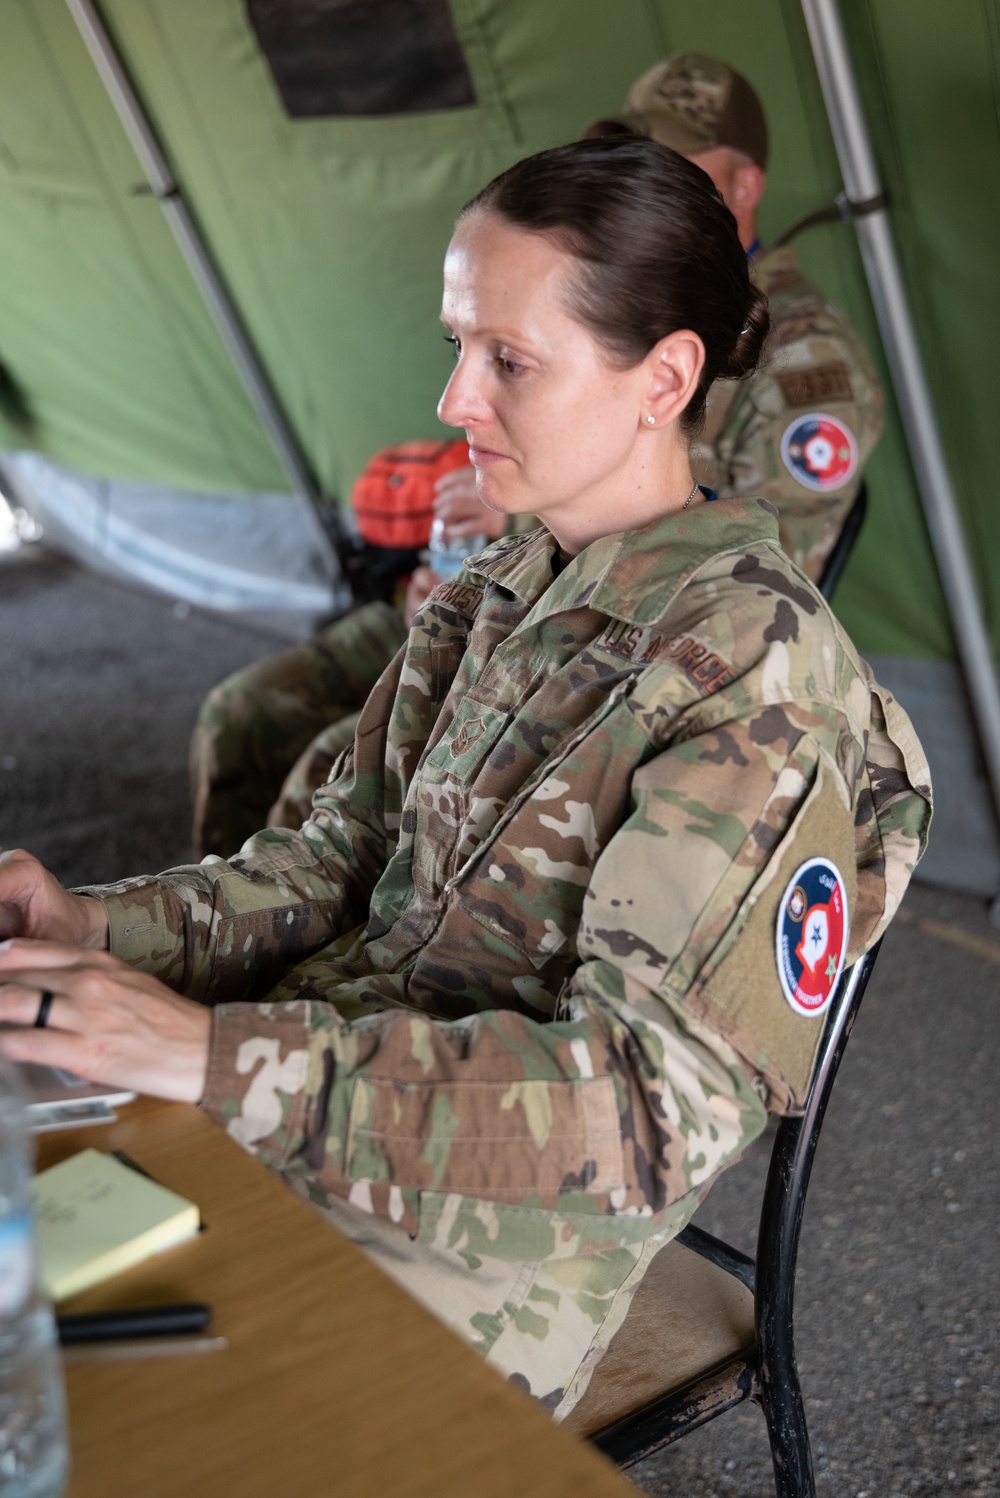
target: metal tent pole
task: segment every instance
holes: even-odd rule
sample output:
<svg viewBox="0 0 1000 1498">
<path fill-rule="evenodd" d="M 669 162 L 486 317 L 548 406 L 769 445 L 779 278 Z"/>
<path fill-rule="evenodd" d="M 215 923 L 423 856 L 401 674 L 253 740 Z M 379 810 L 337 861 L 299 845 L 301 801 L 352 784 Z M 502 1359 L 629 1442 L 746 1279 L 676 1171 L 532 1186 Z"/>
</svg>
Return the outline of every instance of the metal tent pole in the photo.
<svg viewBox="0 0 1000 1498">
<path fill-rule="evenodd" d="M 842 174 L 899 408 L 975 716 L 997 816 L 1000 822 L 1000 693 L 978 595 L 907 298 L 880 179 L 853 68 L 837 0 L 801 0 Z"/>
<path fill-rule="evenodd" d="M 177 184 L 152 125 L 137 94 L 95 0 L 65 0 L 115 110 L 137 156 L 150 190 L 158 201 L 210 315 L 294 492 L 309 504 L 318 517 L 334 579 L 339 578 L 341 568 L 329 531 L 337 519 L 330 506 L 323 503 L 312 475 L 265 370 L 245 330 L 207 246 Z"/>
</svg>

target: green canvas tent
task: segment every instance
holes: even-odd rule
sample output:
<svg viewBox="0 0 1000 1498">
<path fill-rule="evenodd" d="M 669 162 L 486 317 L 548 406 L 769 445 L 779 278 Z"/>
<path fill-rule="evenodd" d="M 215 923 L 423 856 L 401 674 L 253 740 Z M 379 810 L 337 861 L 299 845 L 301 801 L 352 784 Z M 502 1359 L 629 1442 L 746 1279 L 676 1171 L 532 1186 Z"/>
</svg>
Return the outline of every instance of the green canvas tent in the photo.
<svg viewBox="0 0 1000 1498">
<path fill-rule="evenodd" d="M 314 80 L 282 32 L 304 8 L 297 0 L 105 0 L 101 10 L 303 454 L 323 493 L 341 502 L 370 452 L 391 440 L 438 433 L 434 407 L 449 366 L 437 319 L 441 259 L 457 209 L 484 181 L 521 155 L 576 136 L 590 118 L 617 109 L 632 78 L 666 52 L 691 48 L 724 55 L 751 78 L 768 106 L 774 148 L 762 223 L 765 239 L 841 190 L 840 171 L 798 0 L 413 0 L 409 10 L 426 20 L 434 67 L 452 68 L 439 97 L 353 103 L 349 78 L 332 101 L 307 93 Z M 287 481 L 165 222 L 64 0 L 0 0 L 0 358 L 32 415 L 0 417 L 0 445 L 106 480 L 167 486 L 190 493 L 281 493 Z M 842 0 L 844 22 L 882 174 L 917 328 L 994 649 L 1000 644 L 1000 537 L 992 523 L 992 358 L 998 310 L 994 266 L 1000 246 L 1000 18 L 995 0 Z M 951 863 L 939 832 L 937 877 L 1000 889 L 992 813 L 968 727 L 949 619 L 892 395 L 885 434 L 867 469 L 870 515 L 836 597 L 836 610 L 861 648 L 914 713 L 932 751 L 943 815 L 956 829 Z M 847 311 L 881 360 L 879 338 L 853 228 L 838 224 L 811 229 L 797 243 L 804 267 Z M 351 12 L 358 64 L 388 52 L 402 0 L 341 0 L 318 10 Z M 969 836 L 982 853 L 969 876 Z"/>
</svg>

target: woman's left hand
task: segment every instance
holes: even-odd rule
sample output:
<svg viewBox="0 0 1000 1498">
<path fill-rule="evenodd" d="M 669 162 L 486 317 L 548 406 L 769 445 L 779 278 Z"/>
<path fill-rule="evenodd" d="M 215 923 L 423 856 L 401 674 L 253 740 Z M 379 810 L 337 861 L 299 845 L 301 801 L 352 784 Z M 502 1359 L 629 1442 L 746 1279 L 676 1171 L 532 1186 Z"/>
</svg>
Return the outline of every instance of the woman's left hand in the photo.
<svg viewBox="0 0 1000 1498">
<path fill-rule="evenodd" d="M 26 939 L 13 939 L 0 944 L 0 1024 L 24 1027 L 0 1032 L 0 1051 L 13 1059 L 61 1067 L 93 1081 L 170 1099 L 199 1102 L 205 1088 L 211 1023 L 211 1010 L 175 994 L 157 979 L 137 971 L 110 954 Z M 45 1028 L 34 1028 L 43 993 L 54 994 Z"/>
</svg>

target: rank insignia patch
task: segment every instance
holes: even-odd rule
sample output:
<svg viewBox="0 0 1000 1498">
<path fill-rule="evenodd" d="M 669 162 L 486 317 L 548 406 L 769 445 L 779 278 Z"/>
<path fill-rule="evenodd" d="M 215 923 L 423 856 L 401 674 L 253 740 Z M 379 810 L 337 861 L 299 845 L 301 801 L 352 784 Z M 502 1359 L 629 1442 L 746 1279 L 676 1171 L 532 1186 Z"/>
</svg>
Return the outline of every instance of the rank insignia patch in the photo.
<svg viewBox="0 0 1000 1498">
<path fill-rule="evenodd" d="M 481 718 L 477 717 L 464 722 L 450 745 L 450 752 L 453 757 L 458 757 L 467 752 L 470 747 L 480 739 L 486 730 L 485 726 Z"/>
<path fill-rule="evenodd" d="M 850 480 L 856 470 L 858 461 L 857 446 L 852 431 L 842 422 L 824 413 L 812 413 L 795 418 L 786 429 L 781 440 L 781 457 L 786 467 L 801 484 L 817 493 L 839 489 Z"/>
<path fill-rule="evenodd" d="M 781 988 L 789 1004 L 796 1013 L 807 1016 L 817 1016 L 827 1009 L 844 966 L 848 944 L 849 922 L 844 881 L 836 867 L 826 858 L 814 858 L 801 865 L 788 883 L 779 906 L 776 931 L 776 959 Z"/>
</svg>

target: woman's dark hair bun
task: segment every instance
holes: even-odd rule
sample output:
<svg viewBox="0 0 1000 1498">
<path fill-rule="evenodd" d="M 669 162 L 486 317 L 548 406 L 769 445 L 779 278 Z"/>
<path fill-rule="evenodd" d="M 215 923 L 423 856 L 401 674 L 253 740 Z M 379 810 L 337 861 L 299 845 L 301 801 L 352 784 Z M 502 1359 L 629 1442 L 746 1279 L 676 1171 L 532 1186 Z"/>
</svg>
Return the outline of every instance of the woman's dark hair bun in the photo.
<svg viewBox="0 0 1000 1498">
<path fill-rule="evenodd" d="M 662 338 L 679 329 L 691 329 L 702 339 L 706 357 L 699 384 L 680 421 L 689 434 L 701 425 L 708 390 L 716 378 L 742 378 L 754 371 L 768 327 L 766 300 L 752 282 L 734 218 L 705 172 L 678 154 L 644 137 L 615 134 L 551 149 L 516 163 L 473 198 L 463 212 L 482 209 L 497 213 L 515 226 L 551 235 L 582 264 L 573 293 L 574 312 L 623 368 L 637 365 Z"/>
<path fill-rule="evenodd" d="M 717 378 L 742 379 L 755 371 L 761 358 L 764 343 L 768 334 L 770 323 L 767 300 L 763 292 L 751 280 L 750 285 L 750 303 L 745 322 L 727 360 L 719 370 Z"/>
</svg>

